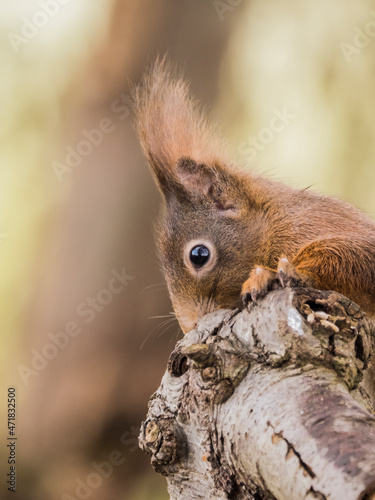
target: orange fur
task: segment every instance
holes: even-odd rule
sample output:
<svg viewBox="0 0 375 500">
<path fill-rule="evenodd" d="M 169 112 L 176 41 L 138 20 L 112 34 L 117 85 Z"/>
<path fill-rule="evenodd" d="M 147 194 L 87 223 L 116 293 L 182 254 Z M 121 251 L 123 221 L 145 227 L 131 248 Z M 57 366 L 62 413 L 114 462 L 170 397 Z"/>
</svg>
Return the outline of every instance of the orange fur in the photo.
<svg viewBox="0 0 375 500">
<path fill-rule="evenodd" d="M 144 78 L 140 86 L 135 89 L 134 98 L 137 118 L 136 127 L 143 150 L 154 173 L 157 177 L 168 169 L 171 174 L 177 161 L 183 157 L 188 157 L 194 160 L 211 165 L 223 160 L 224 154 L 222 143 L 214 127 L 210 126 L 195 102 L 189 95 L 189 88 L 186 82 L 177 76 L 164 57 L 163 59 L 157 61 L 149 73 Z"/>
</svg>

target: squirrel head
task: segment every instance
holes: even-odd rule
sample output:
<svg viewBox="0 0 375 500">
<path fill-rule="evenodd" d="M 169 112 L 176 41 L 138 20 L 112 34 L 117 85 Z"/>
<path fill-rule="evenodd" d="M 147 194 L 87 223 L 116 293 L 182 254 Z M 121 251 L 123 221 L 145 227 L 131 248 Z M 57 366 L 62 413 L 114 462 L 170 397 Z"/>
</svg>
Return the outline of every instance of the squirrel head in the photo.
<svg viewBox="0 0 375 500">
<path fill-rule="evenodd" d="M 190 331 L 201 317 L 220 308 L 234 308 L 240 305 L 241 286 L 248 276 L 252 263 L 259 259 L 257 255 L 252 255 L 250 248 L 260 248 L 259 230 L 264 212 L 251 199 L 251 177 L 236 171 L 226 159 L 222 141 L 213 128 L 209 126 L 189 95 L 186 83 L 175 76 L 166 62 L 162 60 L 157 62 L 150 73 L 134 92 L 138 134 L 152 173 L 163 198 L 163 207 L 156 234 L 158 250 L 169 292 L 177 318 L 184 333 Z M 249 216 L 252 222 L 249 226 Z"/>
</svg>

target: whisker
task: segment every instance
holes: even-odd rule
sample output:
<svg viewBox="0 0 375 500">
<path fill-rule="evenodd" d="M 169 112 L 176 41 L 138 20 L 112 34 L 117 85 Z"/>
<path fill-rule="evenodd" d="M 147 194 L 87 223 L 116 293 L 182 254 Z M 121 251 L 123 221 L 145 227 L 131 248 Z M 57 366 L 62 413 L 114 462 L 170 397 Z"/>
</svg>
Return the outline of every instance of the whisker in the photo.
<svg viewBox="0 0 375 500">
<path fill-rule="evenodd" d="M 150 337 L 152 333 L 151 331 L 146 337 L 142 343 L 139 349 L 141 351 L 147 341 Z"/>
<path fill-rule="evenodd" d="M 165 324 L 166 328 L 157 335 L 157 338 L 159 338 L 167 332 L 169 328 L 170 328 L 175 325 L 171 322 L 167 327 Z"/>
<path fill-rule="evenodd" d="M 154 333 L 156 333 L 158 329 L 159 329 L 163 326 L 164 326 L 164 322 L 163 325 L 159 325 L 158 325 L 151 330 L 146 337 L 142 343 L 139 350 L 141 350 L 144 346 L 146 343 Z"/>
<path fill-rule="evenodd" d="M 174 317 L 169 317 L 169 318 L 157 325 L 150 331 L 142 343 L 139 350 L 141 350 L 144 346 L 148 339 L 154 334 L 155 334 L 161 329 L 170 323 L 173 324 L 173 322 L 177 319 Z"/>
<path fill-rule="evenodd" d="M 139 292 L 139 294 L 143 294 L 146 290 L 147 291 L 152 288 L 157 287 L 166 287 L 166 283 L 161 283 L 157 284 L 153 284 L 146 287 Z"/>
<path fill-rule="evenodd" d="M 171 344 L 173 340 L 175 342 L 177 341 L 179 336 L 180 336 L 181 333 L 182 335 L 182 331 L 180 327 L 178 327 L 176 331 L 174 333 L 170 340 L 170 342 Z"/>
<path fill-rule="evenodd" d="M 171 323 L 176 319 L 174 318 L 170 318 L 162 322 L 153 329 L 152 332 L 156 333 L 157 332 L 165 326 Z"/>
<path fill-rule="evenodd" d="M 171 313 L 170 313 L 166 315 L 154 316 L 147 318 L 150 319 L 158 319 L 165 318 L 169 318 L 173 317 L 171 315 Z"/>
</svg>

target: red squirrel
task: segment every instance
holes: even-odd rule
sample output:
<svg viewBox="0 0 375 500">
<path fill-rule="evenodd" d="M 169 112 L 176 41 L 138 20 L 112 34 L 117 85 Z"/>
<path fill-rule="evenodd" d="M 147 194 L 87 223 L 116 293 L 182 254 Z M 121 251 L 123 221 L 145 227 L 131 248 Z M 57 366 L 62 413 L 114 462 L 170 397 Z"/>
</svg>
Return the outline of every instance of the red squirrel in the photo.
<svg viewBox="0 0 375 500">
<path fill-rule="evenodd" d="M 257 301 L 271 289 L 276 280 L 283 286 L 295 280 L 318 289 L 336 291 L 348 297 L 370 315 L 375 315 L 375 223 L 354 207 L 340 200 L 308 191 L 296 189 L 240 169 L 230 160 L 214 127 L 210 126 L 195 102 L 190 96 L 187 83 L 179 77 L 164 59 L 157 62 L 135 90 L 136 125 L 141 144 L 156 182 L 163 196 L 163 209 L 157 229 L 157 245 L 168 288 L 176 316 L 184 333 L 193 329 L 201 317 L 220 308 L 235 308 L 250 301 Z"/>
</svg>

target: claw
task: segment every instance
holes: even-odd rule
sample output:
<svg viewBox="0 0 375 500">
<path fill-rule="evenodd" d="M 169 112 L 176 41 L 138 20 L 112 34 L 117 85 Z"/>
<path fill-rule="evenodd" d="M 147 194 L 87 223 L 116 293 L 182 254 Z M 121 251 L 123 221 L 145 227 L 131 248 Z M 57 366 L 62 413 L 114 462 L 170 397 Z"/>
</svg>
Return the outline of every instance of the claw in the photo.
<svg viewBox="0 0 375 500">
<path fill-rule="evenodd" d="M 282 288 L 286 287 L 285 286 L 286 280 L 287 282 L 288 277 L 285 273 L 284 271 L 280 270 L 277 275 L 277 277 L 280 282 Z"/>
<path fill-rule="evenodd" d="M 260 266 L 253 268 L 247 281 L 243 284 L 241 297 L 244 307 L 246 307 L 250 301 L 255 303 L 265 296 L 271 291 L 281 287 L 296 286 L 300 286 L 302 281 L 294 266 L 287 258 L 284 257 L 279 260 L 278 266 L 276 271 Z"/>
<path fill-rule="evenodd" d="M 256 300 L 256 296 L 251 293 L 247 292 L 246 293 L 242 295 L 242 303 L 244 307 L 248 307 L 246 306 L 251 302 L 255 302 Z"/>
</svg>

